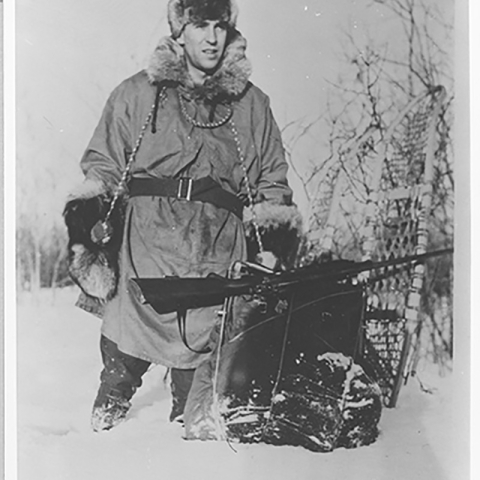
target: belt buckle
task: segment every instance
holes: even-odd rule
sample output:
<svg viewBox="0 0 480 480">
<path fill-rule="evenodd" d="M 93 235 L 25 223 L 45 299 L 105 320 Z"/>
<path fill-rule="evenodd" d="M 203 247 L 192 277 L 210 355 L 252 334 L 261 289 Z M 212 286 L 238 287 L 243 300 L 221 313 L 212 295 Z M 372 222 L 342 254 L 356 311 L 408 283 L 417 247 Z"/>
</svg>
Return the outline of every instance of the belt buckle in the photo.
<svg viewBox="0 0 480 480">
<path fill-rule="evenodd" d="M 177 194 L 177 199 L 190 201 L 191 200 L 191 196 L 193 185 L 193 179 L 190 177 L 180 177 L 179 180 Z"/>
</svg>

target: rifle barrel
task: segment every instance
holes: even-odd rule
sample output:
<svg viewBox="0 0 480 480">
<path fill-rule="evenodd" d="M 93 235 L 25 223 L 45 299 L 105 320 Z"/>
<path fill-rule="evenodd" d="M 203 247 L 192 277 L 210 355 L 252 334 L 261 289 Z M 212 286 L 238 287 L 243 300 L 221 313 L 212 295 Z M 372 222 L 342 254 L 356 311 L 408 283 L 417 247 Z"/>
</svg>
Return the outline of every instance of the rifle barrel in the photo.
<svg viewBox="0 0 480 480">
<path fill-rule="evenodd" d="M 373 270 L 415 262 L 419 263 L 433 257 L 452 253 L 454 249 L 445 249 L 431 252 L 399 258 L 385 260 L 377 262 L 367 261 L 357 263 L 350 261 L 340 260 L 301 268 L 293 271 L 277 274 L 249 275 L 236 279 L 229 279 L 216 275 L 200 278 L 179 278 L 175 277 L 155 278 L 136 278 L 132 279 L 136 289 L 140 288 L 139 297 L 143 303 L 148 303 L 159 313 L 165 313 L 186 309 L 220 305 L 226 297 L 238 296 L 245 294 L 264 294 L 270 290 L 284 290 L 296 285 L 303 285 L 311 282 L 332 281 L 346 279 L 365 271 Z"/>
<path fill-rule="evenodd" d="M 312 273 L 299 270 L 290 273 L 292 277 L 291 279 L 281 279 L 282 275 L 269 279 L 266 283 L 282 288 L 286 288 L 294 284 L 303 283 L 307 283 L 311 281 L 318 281 L 325 279 L 347 278 L 358 274 L 365 271 L 375 270 L 388 267 L 401 265 L 409 263 L 421 263 L 430 258 L 453 253 L 453 249 L 449 248 L 431 252 L 374 262 L 370 260 L 358 263 L 353 263 L 347 267 L 329 270 L 328 266 L 334 266 L 335 262 L 332 265 L 324 264 L 326 268 Z M 322 267 L 321 263 L 318 267 Z"/>
</svg>

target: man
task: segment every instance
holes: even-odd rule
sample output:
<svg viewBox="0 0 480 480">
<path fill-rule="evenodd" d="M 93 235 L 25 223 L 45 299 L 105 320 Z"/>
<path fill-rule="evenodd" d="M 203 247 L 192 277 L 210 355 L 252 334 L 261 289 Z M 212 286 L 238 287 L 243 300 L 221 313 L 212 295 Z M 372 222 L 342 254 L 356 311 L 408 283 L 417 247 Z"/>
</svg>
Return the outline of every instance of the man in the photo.
<svg viewBox="0 0 480 480">
<path fill-rule="evenodd" d="M 185 320 L 186 333 L 182 341 L 177 314 L 159 315 L 149 306 L 142 304 L 130 282 L 133 277 L 203 277 L 211 273 L 224 275 L 233 262 L 247 259 L 246 230 L 252 230 L 252 223 L 269 228 L 278 224 L 298 229 L 299 219 L 286 178 L 287 168 L 279 130 L 272 116 L 267 96 L 249 82 L 250 65 L 245 55 L 246 41 L 236 29 L 237 8 L 233 0 L 170 0 L 167 12 L 172 35 L 160 41 L 147 68 L 120 84 L 111 95 L 81 163 L 86 180 L 80 190 L 72 196 L 66 206 L 65 217 L 69 230 L 70 271 L 84 291 L 78 305 L 102 317 L 101 352 L 104 366 L 92 416 L 92 426 L 95 431 L 110 429 L 125 419 L 132 398 L 151 362 L 170 368 L 173 400 L 171 421 L 182 415 L 194 372 L 208 349 L 212 331 L 218 321 L 217 308 L 190 309 Z M 126 202 L 125 225 L 120 236 L 115 230 L 122 222 L 113 223 L 113 233 L 106 233 L 107 254 L 98 245 L 104 239 L 97 228 L 110 205 L 106 199 L 119 193 L 128 176 L 128 196 L 121 196 Z M 251 223 L 242 222 L 243 205 L 253 206 L 248 213 Z M 258 225 L 254 236 L 261 242 Z M 118 265 L 112 255 L 118 249 Z"/>
</svg>

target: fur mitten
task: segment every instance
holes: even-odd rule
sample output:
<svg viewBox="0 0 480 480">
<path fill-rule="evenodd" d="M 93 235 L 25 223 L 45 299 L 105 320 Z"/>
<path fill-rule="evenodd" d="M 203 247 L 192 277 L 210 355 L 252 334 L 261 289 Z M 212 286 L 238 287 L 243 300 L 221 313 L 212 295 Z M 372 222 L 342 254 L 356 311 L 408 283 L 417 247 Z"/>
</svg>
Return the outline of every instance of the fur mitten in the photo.
<svg viewBox="0 0 480 480">
<path fill-rule="evenodd" d="M 266 252 L 271 252 L 278 260 L 279 266 L 283 269 L 288 269 L 293 267 L 296 260 L 298 249 L 303 236 L 302 229 L 302 218 L 296 206 L 294 205 L 284 205 L 265 201 L 254 205 L 253 210 L 247 208 L 244 211 L 244 223 L 246 230 L 247 238 L 248 258 L 252 260 L 256 258 L 259 252 L 259 248 L 254 229 L 254 218 L 259 228 L 261 237 L 264 248 Z"/>
<path fill-rule="evenodd" d="M 92 231 L 99 221 L 103 221 L 109 208 L 111 199 L 103 189 L 86 187 L 80 195 L 71 197 L 64 208 L 64 217 L 68 232 L 69 275 L 79 286 L 85 294 L 106 301 L 110 300 L 116 293 L 119 272 L 118 257 L 123 235 L 125 202 L 118 200 L 109 222 L 111 227 L 111 237 L 105 244 L 95 243 Z M 87 186 L 91 186 L 86 182 Z"/>
</svg>

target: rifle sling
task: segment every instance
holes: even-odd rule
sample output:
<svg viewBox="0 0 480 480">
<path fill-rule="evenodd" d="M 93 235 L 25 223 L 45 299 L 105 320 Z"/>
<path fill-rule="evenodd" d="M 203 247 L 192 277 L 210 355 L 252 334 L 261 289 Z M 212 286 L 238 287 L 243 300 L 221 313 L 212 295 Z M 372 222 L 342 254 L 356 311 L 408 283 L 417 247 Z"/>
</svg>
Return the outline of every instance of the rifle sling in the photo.
<svg viewBox="0 0 480 480">
<path fill-rule="evenodd" d="M 177 319 L 180 336 L 186 348 L 195 353 L 200 354 L 206 354 L 211 352 L 212 350 L 207 347 L 201 350 L 197 350 L 191 347 L 188 342 L 187 338 L 186 327 L 186 323 L 187 311 L 185 308 L 177 311 Z"/>
</svg>

